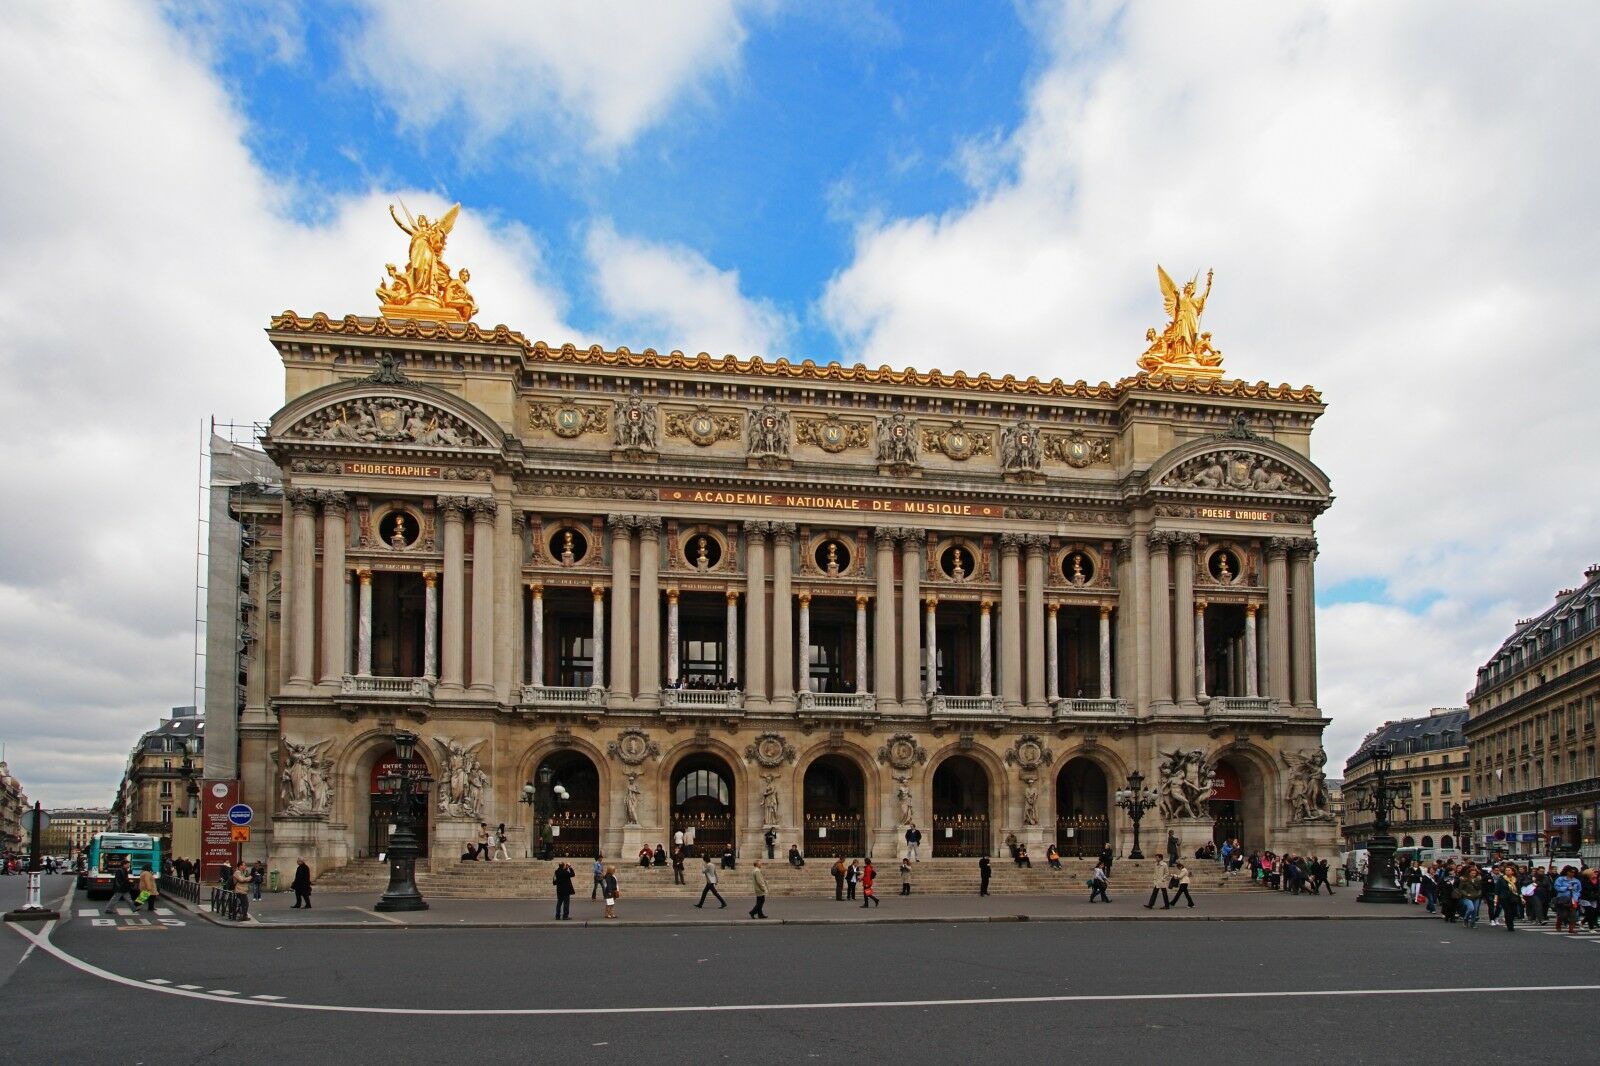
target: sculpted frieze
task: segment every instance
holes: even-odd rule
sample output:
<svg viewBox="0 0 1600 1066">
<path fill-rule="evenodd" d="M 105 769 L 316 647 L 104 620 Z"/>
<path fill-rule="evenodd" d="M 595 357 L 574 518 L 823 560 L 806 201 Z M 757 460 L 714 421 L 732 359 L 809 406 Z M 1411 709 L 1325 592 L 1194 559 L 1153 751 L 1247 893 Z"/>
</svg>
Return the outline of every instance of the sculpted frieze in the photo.
<svg viewBox="0 0 1600 1066">
<path fill-rule="evenodd" d="M 440 447 L 486 447 L 489 442 L 463 420 L 423 401 L 398 397 L 369 397 L 343 401 L 312 413 L 289 428 L 285 436 L 305 439 L 355 443 L 403 443 Z"/>
<path fill-rule="evenodd" d="M 831 414 L 825 419 L 795 419 L 795 435 L 797 444 L 817 446 L 827 453 L 836 454 L 849 449 L 866 448 L 869 443 L 869 423 L 843 419 Z"/>
<path fill-rule="evenodd" d="M 1185 461 L 1162 478 L 1159 485 L 1166 487 L 1309 495 L 1315 492 L 1313 486 L 1303 477 L 1278 460 L 1245 450 L 1219 450 L 1205 453 Z"/>
<path fill-rule="evenodd" d="M 1081 469 L 1098 464 L 1110 463 L 1112 438 L 1099 435 L 1089 435 L 1075 431 L 1067 434 L 1045 434 L 1045 458 L 1062 462 L 1076 469 Z"/>
<path fill-rule="evenodd" d="M 964 461 L 976 456 L 993 454 L 993 436 L 991 432 L 968 429 L 962 421 L 958 420 L 946 427 L 923 429 L 921 437 L 921 446 L 927 451 L 943 455 L 955 461 Z"/>
<path fill-rule="evenodd" d="M 603 407 L 569 403 L 545 403 L 531 405 L 529 412 L 528 426 L 532 430 L 549 431 L 562 438 L 572 439 L 587 433 L 604 433 L 609 427 L 608 414 Z"/>
<path fill-rule="evenodd" d="M 721 440 L 739 440 L 741 432 L 741 418 L 734 414 L 716 414 L 707 405 L 700 405 L 689 412 L 668 412 L 665 423 L 667 437 L 686 439 L 700 447 L 707 447 Z"/>
</svg>

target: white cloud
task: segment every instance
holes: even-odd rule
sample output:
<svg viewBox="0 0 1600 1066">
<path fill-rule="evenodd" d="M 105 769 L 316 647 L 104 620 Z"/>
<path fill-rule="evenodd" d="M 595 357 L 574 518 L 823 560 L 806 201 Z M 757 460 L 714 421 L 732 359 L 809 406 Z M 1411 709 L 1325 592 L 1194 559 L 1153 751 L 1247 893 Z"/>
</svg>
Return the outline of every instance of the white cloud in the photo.
<svg viewBox="0 0 1600 1066">
<path fill-rule="evenodd" d="M 355 71 L 380 92 L 408 126 L 423 128 L 461 122 L 479 139 L 491 139 L 518 126 L 565 133 L 597 153 L 608 154 L 625 145 L 684 101 L 705 93 L 737 72 L 747 16 L 771 7 L 769 0 L 690 0 L 673 3 L 645 0 L 569 1 L 467 0 L 452 4 L 416 5 L 393 0 L 364 0 L 365 22 L 350 51 Z"/>
<path fill-rule="evenodd" d="M 256 166 L 243 144 L 244 124 L 203 62 L 153 10 L 134 3 L 34 5 L 12 13 L 0 42 L 0 88 L 9 104 L 0 114 L 0 199 L 7 205 L 6 253 L 0 262 L 0 490 L 8 504 L 0 541 L 0 727 L 10 764 L 34 796 L 48 803 L 108 802 L 126 750 L 171 705 L 191 703 L 191 631 L 198 459 L 206 417 L 264 418 L 282 401 L 282 370 L 260 330 L 276 310 L 373 313 L 383 263 L 404 254 L 404 237 L 384 218 L 384 195 L 375 193 L 328 204 L 326 225 L 305 226 L 286 216 L 296 190 L 275 183 Z M 510 322 L 534 334 L 565 338 L 561 298 L 542 281 L 538 248 L 529 233 L 468 211 L 450 241 L 450 262 L 472 268 L 483 323 Z M 405 193 L 413 210 L 438 210 L 440 196 Z"/>
<path fill-rule="evenodd" d="M 610 224 L 601 222 L 590 227 L 585 249 L 594 269 L 598 293 L 617 338 L 638 337 L 632 348 L 654 347 L 662 351 L 680 349 L 690 353 L 735 354 L 742 357 L 761 356 L 770 360 L 780 355 L 793 327 L 792 321 L 770 303 L 741 294 L 738 272 L 719 270 L 697 252 L 686 247 L 620 236 Z"/>
<path fill-rule="evenodd" d="M 1444 594 L 1425 615 L 1371 606 L 1332 607 L 1320 615 L 1324 709 L 1338 719 L 1328 746 L 1337 762 L 1372 724 L 1461 700 L 1475 669 L 1520 615 L 1533 612 L 1598 556 L 1590 440 L 1598 423 L 1589 382 L 1599 309 L 1600 263 L 1592 241 L 1600 216 L 1593 190 L 1600 97 L 1591 57 L 1600 41 L 1600 15 L 1570 3 L 1532 18 L 1503 6 L 1366 3 L 1260 6 L 1234 16 L 1214 6 L 1069 4 L 1029 13 L 1053 58 L 1031 89 L 1027 117 L 985 168 L 969 142 L 956 163 L 981 186 L 972 203 L 942 215 L 870 221 L 859 227 L 854 259 L 831 280 L 820 306 L 863 362 L 1114 380 L 1132 371 L 1144 330 L 1160 318 L 1154 263 L 1185 274 L 1215 265 L 1218 283 L 1207 319 L 1236 375 L 1319 385 L 1331 406 L 1315 438 L 1316 459 L 1334 476 L 1338 503 L 1320 523 L 1319 587 L 1377 577 L 1402 598 Z"/>
</svg>

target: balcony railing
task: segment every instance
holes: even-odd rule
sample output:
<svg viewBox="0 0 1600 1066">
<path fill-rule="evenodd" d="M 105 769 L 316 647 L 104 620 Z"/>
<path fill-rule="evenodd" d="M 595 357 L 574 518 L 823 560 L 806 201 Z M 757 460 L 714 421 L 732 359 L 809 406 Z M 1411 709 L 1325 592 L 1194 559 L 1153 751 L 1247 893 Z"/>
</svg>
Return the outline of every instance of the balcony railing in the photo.
<svg viewBox="0 0 1600 1066">
<path fill-rule="evenodd" d="M 675 689 L 662 689 L 661 699 L 662 707 L 686 711 L 718 713 L 742 712 L 744 707 L 744 694 L 743 690 Z"/>
<path fill-rule="evenodd" d="M 1127 717 L 1131 715 L 1131 708 L 1127 699 L 1073 698 L 1062 698 L 1052 704 L 1053 715 L 1057 718 L 1090 717 Z"/>
<path fill-rule="evenodd" d="M 525 684 L 521 686 L 521 704 L 547 709 L 560 710 L 564 709 L 577 710 L 593 713 L 603 711 L 606 699 L 606 689 L 600 686 L 552 686 Z"/>
<path fill-rule="evenodd" d="M 1276 698 L 1265 697 L 1213 696 L 1210 700 L 1208 707 L 1208 715 L 1219 717 L 1242 718 L 1261 718 L 1276 717 L 1281 714 L 1279 702 Z"/>
<path fill-rule="evenodd" d="M 433 695 L 435 680 L 424 677 L 399 677 L 360 675 L 344 675 L 341 679 L 341 695 L 385 696 L 430 699 Z"/>
<path fill-rule="evenodd" d="M 1000 696 L 981 696 L 949 695 L 937 693 L 928 698 L 929 714 L 936 716 L 992 716 L 1000 713 L 1004 705 Z"/>
<path fill-rule="evenodd" d="M 843 716 L 876 713 L 876 699 L 873 693 L 824 693 L 802 691 L 798 695 L 798 706 L 802 713 L 828 715 L 837 714 Z"/>
</svg>

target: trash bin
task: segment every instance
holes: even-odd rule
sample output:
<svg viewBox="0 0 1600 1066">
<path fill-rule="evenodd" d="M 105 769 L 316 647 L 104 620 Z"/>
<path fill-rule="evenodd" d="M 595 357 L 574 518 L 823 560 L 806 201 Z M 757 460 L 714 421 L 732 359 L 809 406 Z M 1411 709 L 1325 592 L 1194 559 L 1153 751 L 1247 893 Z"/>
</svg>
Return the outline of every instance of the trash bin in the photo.
<svg viewBox="0 0 1600 1066">
<path fill-rule="evenodd" d="M 276 869 L 269 873 L 269 887 L 271 892 L 276 893 L 281 891 L 279 881 L 279 873 Z"/>
</svg>

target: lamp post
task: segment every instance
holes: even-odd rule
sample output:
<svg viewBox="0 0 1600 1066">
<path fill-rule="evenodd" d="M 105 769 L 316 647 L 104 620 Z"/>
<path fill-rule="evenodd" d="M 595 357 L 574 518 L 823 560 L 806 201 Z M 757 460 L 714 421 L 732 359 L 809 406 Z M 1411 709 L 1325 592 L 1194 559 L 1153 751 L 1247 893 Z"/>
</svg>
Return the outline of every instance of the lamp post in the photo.
<svg viewBox="0 0 1600 1066">
<path fill-rule="evenodd" d="M 558 783 L 552 786 L 553 772 L 548 765 L 541 765 L 535 776 L 539 782 L 537 787 L 531 782 L 526 782 L 522 789 L 522 802 L 529 806 L 534 816 L 535 835 L 539 842 L 539 859 L 546 862 L 552 857 L 553 835 L 549 824 L 557 801 L 570 798 L 568 791 Z"/>
<path fill-rule="evenodd" d="M 1140 845 L 1140 824 L 1145 812 L 1155 807 L 1159 798 L 1155 791 L 1144 787 L 1144 777 L 1140 771 L 1136 770 L 1129 775 L 1126 787 L 1115 792 L 1115 803 L 1131 817 L 1133 824 L 1133 843 L 1128 858 L 1132 860 L 1140 860 L 1144 858 Z"/>
<path fill-rule="evenodd" d="M 1368 849 L 1368 870 L 1362 893 L 1357 898 L 1357 902 L 1407 904 L 1405 893 L 1394 885 L 1390 872 L 1397 843 L 1390 833 L 1390 810 L 1400 810 L 1410 802 L 1410 785 L 1389 783 L 1392 751 L 1388 744 L 1378 744 L 1371 751 L 1374 762 L 1373 784 L 1357 795 L 1357 808 L 1374 813 L 1373 836 Z"/>
<path fill-rule="evenodd" d="M 191 736 L 184 741 L 183 754 L 179 772 L 185 784 L 186 805 L 185 806 L 185 817 L 195 817 L 200 788 L 196 780 L 196 770 L 193 760 L 199 749 L 199 741 L 197 737 Z"/>
<path fill-rule="evenodd" d="M 1452 803 L 1450 808 L 1452 827 L 1455 837 L 1456 846 L 1464 855 L 1472 853 L 1472 848 L 1468 844 L 1464 830 L 1465 820 L 1461 803 Z"/>
<path fill-rule="evenodd" d="M 393 734 L 397 767 L 395 772 L 383 775 L 380 781 L 381 786 L 390 796 L 394 828 L 387 845 L 390 876 L 388 888 L 373 908 L 378 911 L 415 911 L 429 908 L 415 884 L 415 863 L 419 848 L 414 828 L 415 787 L 417 778 L 411 771 L 418 735 L 402 729 Z"/>
</svg>

